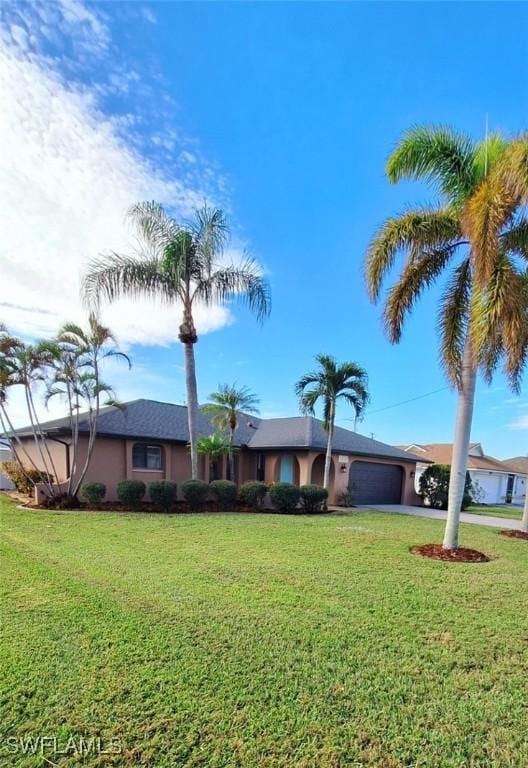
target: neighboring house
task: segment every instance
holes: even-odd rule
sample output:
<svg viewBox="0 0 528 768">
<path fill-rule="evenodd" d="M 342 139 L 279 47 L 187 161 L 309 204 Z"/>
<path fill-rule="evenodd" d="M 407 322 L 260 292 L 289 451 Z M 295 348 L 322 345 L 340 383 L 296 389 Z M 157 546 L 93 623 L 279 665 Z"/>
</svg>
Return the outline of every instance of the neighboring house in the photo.
<svg viewBox="0 0 528 768">
<path fill-rule="evenodd" d="M 486 504 L 511 503 L 519 504 L 523 502 L 527 478 L 526 471 L 519 471 L 508 461 L 502 461 L 485 454 L 480 443 L 471 443 L 468 454 L 468 470 L 479 501 Z M 415 444 L 397 447 L 426 461 L 441 464 L 450 465 L 453 447 L 452 443 L 435 443 L 431 444 Z M 416 492 L 419 488 L 419 479 L 428 464 L 420 462 L 416 466 L 415 484 Z"/>
<path fill-rule="evenodd" d="M 2 472 L 2 468 L 1 466 L 3 462 L 12 460 L 13 456 L 9 444 L 3 441 L 0 441 L 0 490 L 13 490 L 15 486 L 9 478 Z"/>
<path fill-rule="evenodd" d="M 109 407 L 102 409 L 98 425 L 98 438 L 86 480 L 105 482 L 108 500 L 116 499 L 116 484 L 123 479 L 136 478 L 148 482 L 157 479 L 168 479 L 178 482 L 188 479 L 191 473 L 188 439 L 187 407 L 142 399 L 127 403 L 124 411 Z M 281 480 L 301 484 L 311 483 L 322 484 L 327 436 L 320 421 L 310 416 L 273 419 L 261 419 L 241 414 L 234 440 L 238 450 L 235 456 L 235 480 L 240 483 L 250 480 L 263 480 L 269 483 Z M 349 487 L 353 488 L 354 502 L 358 504 L 391 503 L 412 503 L 417 501 L 414 489 L 414 477 L 417 458 L 391 446 L 336 426 L 329 492 L 330 502 L 335 502 Z M 47 434 L 58 478 L 62 483 L 70 474 L 70 434 L 68 418 L 42 423 L 42 430 Z M 200 412 L 198 428 L 200 436 L 214 433 L 209 417 Z M 30 430 L 19 430 L 26 448 L 38 465 Z M 87 424 L 80 419 L 81 459 L 85 456 Z M 200 476 L 207 481 L 210 475 L 209 463 L 200 456 Z"/>
<path fill-rule="evenodd" d="M 514 471 L 516 476 L 513 493 L 513 499 L 514 503 L 523 504 L 528 485 L 528 456 L 514 458 L 504 460 L 504 462 L 508 467 Z"/>
</svg>

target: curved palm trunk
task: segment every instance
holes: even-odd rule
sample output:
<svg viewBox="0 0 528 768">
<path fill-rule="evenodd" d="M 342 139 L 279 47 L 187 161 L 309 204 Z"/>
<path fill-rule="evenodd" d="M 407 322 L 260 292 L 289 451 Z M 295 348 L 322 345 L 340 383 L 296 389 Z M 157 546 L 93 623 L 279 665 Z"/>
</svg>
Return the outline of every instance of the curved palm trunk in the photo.
<svg viewBox="0 0 528 768">
<path fill-rule="evenodd" d="M 330 473 L 332 448 L 334 427 L 334 412 L 335 406 L 333 402 L 330 405 L 330 413 L 328 433 L 327 447 L 325 459 L 323 483 L 325 489 L 329 490 Z"/>
<path fill-rule="evenodd" d="M 521 530 L 526 533 L 528 533 L 528 483 L 525 483 L 525 498 L 524 509 L 521 524 Z"/>
<path fill-rule="evenodd" d="M 189 437 L 191 460 L 191 473 L 192 479 L 198 479 L 197 425 L 198 415 L 198 401 L 194 349 L 194 343 L 184 343 L 186 385 L 187 395 L 187 406 Z"/>
<path fill-rule="evenodd" d="M 459 395 L 450 476 L 447 518 L 443 543 L 443 549 L 457 549 L 458 543 L 459 521 L 465 483 L 475 394 L 476 378 L 476 368 L 474 364 L 470 341 L 467 339 L 462 364 L 461 389 Z"/>
<path fill-rule="evenodd" d="M 93 365 L 96 389 L 95 402 L 95 408 L 90 408 L 89 423 L 89 434 L 86 458 L 79 476 L 76 481 L 73 492 L 73 497 L 76 498 L 88 471 L 95 445 L 95 441 L 97 436 L 97 426 L 100 409 L 100 393 L 98 388 L 100 380 L 99 377 L 99 369 L 97 352 L 93 358 Z M 78 443 L 78 430 L 77 428 L 76 438 Z M 77 427 L 78 425 L 78 408 L 77 410 Z"/>
</svg>

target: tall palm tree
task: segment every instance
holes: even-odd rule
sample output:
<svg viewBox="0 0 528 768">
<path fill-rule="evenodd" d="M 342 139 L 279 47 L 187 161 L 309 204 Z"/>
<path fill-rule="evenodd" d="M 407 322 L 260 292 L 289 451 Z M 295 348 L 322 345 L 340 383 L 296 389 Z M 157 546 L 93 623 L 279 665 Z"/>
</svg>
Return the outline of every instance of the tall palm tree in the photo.
<svg viewBox="0 0 528 768">
<path fill-rule="evenodd" d="M 337 400 L 344 399 L 354 410 L 356 418 L 360 418 L 369 399 L 368 388 L 368 378 L 364 369 L 354 362 L 337 363 L 333 356 L 321 354 L 314 357 L 320 368 L 301 377 L 295 385 L 295 391 L 299 399 L 301 412 L 314 416 L 316 403 L 321 400 L 323 404 L 324 427 L 328 436 L 325 460 L 323 485 L 327 490 L 329 486 L 332 449 Z"/>
<path fill-rule="evenodd" d="M 223 211 L 205 205 L 196 211 L 193 223 L 183 226 L 168 214 L 159 203 L 143 202 L 132 207 L 128 214 L 138 236 L 138 248 L 134 255 L 109 254 L 92 261 L 83 282 L 85 299 L 89 302 L 97 302 L 101 297 L 111 302 L 121 296 L 145 296 L 181 306 L 182 322 L 179 329 L 179 339 L 184 346 L 187 396 L 189 439 L 191 450 L 192 478 L 198 477 L 197 434 L 198 400 L 195 366 L 194 346 L 198 339 L 192 312 L 198 303 L 207 306 L 233 299 L 244 300 L 260 321 L 269 314 L 271 305 L 269 287 L 257 263 L 247 256 L 241 263 L 225 265 L 221 261 L 224 246 L 230 233 Z"/>
<path fill-rule="evenodd" d="M 211 435 L 198 438 L 197 445 L 198 453 L 207 457 L 212 464 L 216 467 L 216 463 L 225 456 L 229 456 L 231 451 L 231 445 L 229 439 L 222 435 L 216 433 Z M 215 476 L 211 479 L 220 479 Z"/>
<path fill-rule="evenodd" d="M 246 386 L 237 388 L 236 383 L 232 385 L 225 384 L 219 385 L 219 390 L 209 396 L 210 402 L 202 407 L 202 411 L 211 416 L 212 424 L 221 430 L 229 431 L 229 456 L 230 480 L 234 481 L 234 460 L 233 445 L 235 434 L 238 424 L 239 413 L 258 414 L 258 397 Z"/>
<path fill-rule="evenodd" d="M 124 360 L 131 369 L 131 359 L 117 348 L 117 340 L 111 329 L 101 324 L 96 314 L 91 312 L 88 318 L 87 330 L 74 323 L 66 323 L 60 330 L 55 342 L 60 352 L 53 365 L 53 375 L 48 384 L 47 401 L 56 396 L 61 396 L 67 400 L 72 440 L 72 454 L 67 493 L 75 499 L 78 493 L 88 470 L 93 453 L 97 434 L 97 428 L 102 396 L 106 398 L 104 404 L 122 408 L 116 399 L 113 388 L 101 379 L 101 368 L 105 360 L 112 358 Z M 78 464 L 79 455 L 78 448 L 80 407 L 86 407 L 89 430 L 87 451 L 83 464 Z"/>
<path fill-rule="evenodd" d="M 393 266 L 399 252 L 406 254 L 402 272 L 390 290 L 384 308 L 385 328 L 391 343 L 399 343 L 405 319 L 425 289 L 434 283 L 451 266 L 449 278 L 443 292 L 438 319 L 441 342 L 441 359 L 449 380 L 460 391 L 452 459 L 447 520 L 443 545 L 447 549 L 457 548 L 459 520 L 467 463 L 477 372 L 479 366 L 489 380 L 501 359 L 513 390 L 518 390 L 525 358 L 519 339 L 520 329 L 525 325 L 522 308 L 523 281 L 518 258 L 528 258 L 528 225 L 524 208 L 528 194 L 528 156 L 526 137 L 509 143 L 495 135 L 478 144 L 445 127 L 416 127 L 406 133 L 388 160 L 386 171 L 392 184 L 404 179 L 422 179 L 431 184 L 440 197 L 438 204 L 407 211 L 386 221 L 377 232 L 367 251 L 365 270 L 368 291 L 373 302 L 379 299 L 383 282 Z"/>
<path fill-rule="evenodd" d="M 9 437 L 15 460 L 30 484 L 34 485 L 35 481 L 27 471 L 21 457 L 23 456 L 28 467 L 41 476 L 50 495 L 54 495 L 54 482 L 53 469 L 45 452 L 39 429 L 35 422 L 34 409 L 31 388 L 36 381 L 41 382 L 45 378 L 44 369 L 55 356 L 55 349 L 51 355 L 51 347 L 38 344 L 33 347 L 28 347 L 19 339 L 11 335 L 4 324 L 0 322 L 0 426 L 4 434 Z M 34 459 L 21 440 L 10 417 L 8 409 L 8 397 L 10 388 L 22 385 L 24 389 L 36 452 Z M 40 456 L 41 464 L 40 471 L 37 465 Z"/>
</svg>

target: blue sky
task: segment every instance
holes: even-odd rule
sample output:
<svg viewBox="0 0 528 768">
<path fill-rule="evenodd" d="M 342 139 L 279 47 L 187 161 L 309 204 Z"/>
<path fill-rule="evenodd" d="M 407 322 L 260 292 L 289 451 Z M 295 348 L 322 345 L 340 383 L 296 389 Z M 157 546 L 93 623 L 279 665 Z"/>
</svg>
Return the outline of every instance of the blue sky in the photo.
<svg viewBox="0 0 528 768">
<path fill-rule="evenodd" d="M 357 361 L 369 371 L 372 402 L 360 431 L 391 443 L 451 441 L 457 397 L 447 389 L 395 408 L 388 406 L 447 387 L 438 360 L 435 325 L 438 290 L 430 291 L 410 317 L 402 343 L 393 348 L 384 337 L 378 308 L 368 303 L 361 274 L 365 245 L 383 219 L 407 206 L 435 198 L 429 190 L 414 183 L 390 187 L 383 174 L 385 159 L 401 133 L 413 123 L 446 123 L 481 138 L 487 112 L 491 129 L 513 134 L 528 127 L 528 5 L 524 3 L 90 3 L 62 0 L 56 4 L 3 5 L 0 17 L 7 54 L 3 57 L 4 87 L 17 108 L 2 129 L 10 150 L 0 179 L 10 184 L 12 213 L 4 228 L 12 237 L 1 258 L 11 285 L 0 294 L 0 312 L 19 333 L 37 335 L 79 309 L 76 275 L 95 251 L 119 246 L 124 207 L 138 197 L 158 198 L 184 217 L 204 195 L 227 208 L 233 225 L 234 251 L 246 246 L 265 267 L 273 289 L 272 317 L 260 328 L 246 311 L 234 307 L 202 316 L 197 358 L 201 399 L 225 380 L 248 385 L 260 396 L 263 416 L 296 414 L 293 385 L 319 351 Z M 124 307 L 107 313 L 136 362 L 132 374 L 115 371 L 120 394 L 182 402 L 185 396 L 181 349 L 174 339 L 177 318 L 157 308 Z M 489 388 L 480 382 L 472 436 L 491 454 L 504 457 L 528 453 L 528 398 L 512 396 L 500 374 Z M 36 313 L 36 290 L 43 283 L 50 287 L 47 300 L 40 291 Z M 348 427 L 351 414 L 341 408 L 338 421 Z M 72 276 L 63 278 L 65 262 Z"/>
</svg>

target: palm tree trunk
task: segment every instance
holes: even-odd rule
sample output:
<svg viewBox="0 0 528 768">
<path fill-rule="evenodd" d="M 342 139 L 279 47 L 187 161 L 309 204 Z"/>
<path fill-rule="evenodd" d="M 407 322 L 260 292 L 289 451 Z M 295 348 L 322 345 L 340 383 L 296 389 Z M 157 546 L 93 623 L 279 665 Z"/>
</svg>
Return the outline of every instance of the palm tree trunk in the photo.
<svg viewBox="0 0 528 768">
<path fill-rule="evenodd" d="M 186 388 L 187 392 L 187 406 L 189 438 L 191 457 L 191 475 L 192 479 L 198 479 L 197 429 L 198 409 L 198 401 L 194 349 L 194 343 L 184 343 L 185 363 Z"/>
<path fill-rule="evenodd" d="M 474 363 L 470 340 L 467 338 L 462 364 L 461 387 L 459 394 L 454 443 L 451 464 L 447 518 L 443 543 L 443 549 L 458 549 L 458 542 L 459 522 L 465 484 L 473 412 L 477 371 Z"/>
<path fill-rule="evenodd" d="M 95 353 L 93 359 L 94 376 L 96 392 L 95 397 L 95 408 L 90 407 L 89 418 L 89 435 L 87 449 L 86 459 L 80 474 L 76 481 L 73 493 L 73 498 L 76 498 L 86 475 L 90 464 L 94 449 L 97 435 L 97 426 L 100 408 L 99 373 L 99 369 L 97 353 Z M 77 432 L 77 441 L 78 439 L 78 430 Z"/>
<path fill-rule="evenodd" d="M 235 483 L 234 470 L 234 466 L 235 468 L 233 449 L 234 431 L 231 427 L 230 431 L 229 444 L 229 463 L 230 481 Z"/>
<path fill-rule="evenodd" d="M 526 533 L 528 533 L 528 480 L 525 484 L 525 496 L 524 509 L 521 524 L 521 530 Z"/>
<path fill-rule="evenodd" d="M 330 408 L 328 434 L 327 447 L 325 461 L 323 483 L 324 488 L 328 490 L 329 488 L 332 449 L 334 425 L 334 405 L 333 401 L 330 405 Z"/>
</svg>

